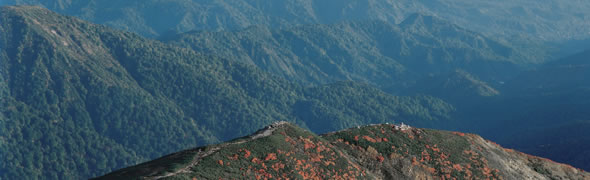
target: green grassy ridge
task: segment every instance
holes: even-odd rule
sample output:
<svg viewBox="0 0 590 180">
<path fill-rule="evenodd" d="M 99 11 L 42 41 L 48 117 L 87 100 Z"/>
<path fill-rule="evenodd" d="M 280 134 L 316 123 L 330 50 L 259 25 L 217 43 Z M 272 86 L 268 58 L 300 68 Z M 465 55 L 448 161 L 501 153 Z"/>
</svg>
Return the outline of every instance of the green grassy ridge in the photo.
<svg viewBox="0 0 590 180">
<path fill-rule="evenodd" d="M 414 165 L 419 166 L 431 172 L 433 177 L 438 177 L 475 178 L 497 178 L 501 175 L 493 169 L 491 173 L 487 174 L 483 170 L 489 167 L 486 158 L 472 151 L 476 146 L 470 138 L 475 135 L 452 132 L 427 129 L 420 129 L 414 128 L 407 130 L 396 130 L 394 125 L 377 125 L 348 130 L 326 135 L 325 138 L 333 142 L 337 142 L 338 146 L 342 148 L 357 158 L 387 158 L 391 159 L 398 158 L 410 160 Z M 359 148 L 367 151 L 368 154 L 359 153 Z M 456 166 L 463 167 L 457 170 Z M 372 148 L 375 152 L 370 152 Z"/>
<path fill-rule="evenodd" d="M 545 176 L 559 178 L 558 171 L 550 167 L 560 165 L 540 158 L 527 155 L 495 145 L 473 134 L 417 128 L 399 129 L 400 126 L 385 124 L 364 126 L 325 134 L 319 136 L 289 123 L 264 128 L 261 132 L 273 130 L 268 136 L 252 139 L 256 134 L 220 144 L 201 147 L 169 155 L 156 160 L 112 172 L 95 179 L 133 179 L 154 178 L 173 179 L 215 179 L 219 178 L 236 179 L 272 178 L 277 179 L 293 178 L 300 179 L 320 178 L 343 179 L 415 178 L 419 177 L 430 178 L 447 178 L 470 179 L 501 178 L 514 168 L 529 168 L 535 175 L 518 173 L 514 176 L 505 176 L 517 178 Z M 514 162 L 521 161 L 527 163 L 522 167 L 510 167 L 491 163 L 503 158 L 507 158 Z M 569 168 L 573 173 L 569 177 L 583 178 L 589 175 L 585 172 Z M 204 156 L 195 154 L 209 150 L 215 150 Z M 501 152 L 491 156 L 489 152 Z"/>
<path fill-rule="evenodd" d="M 221 177 L 226 178 L 282 178 L 286 177 L 297 178 L 309 178 L 306 173 L 317 172 L 320 178 L 337 177 L 338 170 L 344 169 L 348 171 L 353 168 L 352 162 L 342 157 L 340 152 L 326 140 L 308 131 L 291 124 L 284 124 L 270 128 L 266 128 L 260 131 L 273 129 L 272 134 L 255 139 L 251 135 L 221 144 L 207 146 L 181 152 L 163 157 L 158 160 L 119 170 L 95 179 L 130 179 L 151 178 L 159 176 L 168 176 L 165 179 L 213 179 Z M 214 152 L 195 160 L 196 151 L 205 152 L 213 148 Z M 177 164 L 188 171 L 171 176 L 168 175 L 179 170 L 170 167 Z M 331 159 L 327 162 L 319 162 L 317 158 L 324 160 Z M 196 162 L 192 159 L 199 163 L 193 164 L 186 162 Z M 310 165 L 306 169 L 302 165 Z M 177 157 L 186 157 L 186 159 L 176 158 Z M 302 161 L 307 163 L 298 164 Z M 148 171 L 150 175 L 146 176 Z"/>
<path fill-rule="evenodd" d="M 453 107 L 438 99 L 430 97 L 394 97 L 368 85 L 362 85 L 349 82 L 321 87 L 304 87 L 264 72 L 252 66 L 225 59 L 200 54 L 194 51 L 143 38 L 137 34 L 113 30 L 105 26 L 92 24 L 70 17 L 62 16 L 39 7 L 18 6 L 0 8 L 0 54 L 2 87 L 2 113 L 0 121 L 1 156 L 0 177 L 8 179 L 23 178 L 79 179 L 93 176 L 193 146 L 214 143 L 249 134 L 258 128 L 277 119 L 286 120 L 320 132 L 326 132 L 372 122 L 397 122 L 404 121 L 428 124 L 445 121 Z M 368 107 L 391 112 L 383 115 L 377 113 L 364 114 L 366 103 L 345 103 L 337 99 L 361 97 L 371 103 Z M 303 119 L 298 104 L 310 102 L 319 104 L 302 112 L 312 112 L 316 113 Z M 332 123 L 328 126 L 312 124 L 327 116 L 332 117 Z M 362 120 L 355 117 L 367 117 Z"/>
</svg>

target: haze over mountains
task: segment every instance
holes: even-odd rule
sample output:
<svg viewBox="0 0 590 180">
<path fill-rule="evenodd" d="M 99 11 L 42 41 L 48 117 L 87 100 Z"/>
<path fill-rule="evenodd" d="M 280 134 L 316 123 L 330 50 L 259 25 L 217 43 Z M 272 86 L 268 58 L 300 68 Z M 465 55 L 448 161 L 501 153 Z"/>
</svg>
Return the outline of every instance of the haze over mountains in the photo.
<svg viewBox="0 0 590 180">
<path fill-rule="evenodd" d="M 70 17 L 65 17 L 39 7 L 2 7 L 0 16 L 0 158 L 0 179 L 23 177 L 78 179 L 92 177 L 184 149 L 228 140 L 248 134 L 272 122 L 286 120 L 318 134 L 366 124 L 404 122 L 414 126 L 475 132 L 509 147 L 590 170 L 588 123 L 590 103 L 588 96 L 588 63 L 590 59 L 587 30 L 590 1 L 472 1 L 452 0 L 414 1 L 323 1 L 301 0 L 268 1 L 247 0 L 225 1 L 220 0 L 66 1 L 3 0 L 0 4 L 40 4 L 52 10 L 103 25 L 97 25 Z"/>
<path fill-rule="evenodd" d="M 504 142 L 515 148 L 527 149 L 527 152 L 533 153 L 557 160 L 563 161 L 568 158 L 572 165 L 586 169 L 590 168 L 589 160 L 590 160 L 588 144 L 590 135 L 588 130 L 590 121 L 590 100 L 590 79 L 586 78 L 590 76 L 590 51 L 586 51 L 544 65 L 536 69 L 524 72 L 513 80 L 507 83 L 510 88 L 503 91 L 511 95 L 504 98 L 508 99 L 503 104 L 513 104 L 506 107 L 521 110 L 512 118 L 506 118 L 506 122 L 513 121 L 511 125 L 519 123 L 530 127 L 530 131 L 523 132 L 522 138 L 512 138 L 508 135 L 498 142 Z"/>
<path fill-rule="evenodd" d="M 512 91 L 513 94 L 535 96 L 542 95 L 565 94 L 577 91 L 582 91 L 587 90 L 590 86 L 588 78 L 590 74 L 590 50 L 586 50 L 586 51 L 571 55 L 552 62 L 547 63 L 532 70 L 526 71 L 510 81 L 508 86 L 513 88 L 506 91 Z"/>
<path fill-rule="evenodd" d="M 496 1 L 435 0 L 423 1 L 401 0 L 301 0 L 266 1 L 258 0 L 153 0 L 104 1 L 94 0 L 79 1 L 59 0 L 42 1 L 38 0 L 4 0 L 3 4 L 38 4 L 61 13 L 78 16 L 83 19 L 102 24 L 106 24 L 152 37 L 164 34 L 168 31 L 174 31 L 183 32 L 193 30 L 234 30 L 256 25 L 276 27 L 290 26 L 294 24 L 330 24 L 350 20 L 380 20 L 396 24 L 401 22 L 409 15 L 417 12 L 427 15 L 436 15 L 460 26 L 490 35 L 502 37 L 514 37 L 539 38 L 549 40 L 587 39 L 590 35 L 586 29 L 590 29 L 589 17 L 590 2 L 579 0 L 565 0 L 559 1 L 549 0 L 535 1 L 531 0 L 513 1 L 504 0 Z"/>
</svg>

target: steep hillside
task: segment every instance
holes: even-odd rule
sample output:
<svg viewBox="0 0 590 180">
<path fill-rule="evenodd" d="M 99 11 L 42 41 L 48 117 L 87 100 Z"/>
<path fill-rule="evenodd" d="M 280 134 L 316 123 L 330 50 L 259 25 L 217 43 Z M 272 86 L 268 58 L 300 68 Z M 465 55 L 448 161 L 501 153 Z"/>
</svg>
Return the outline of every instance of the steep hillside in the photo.
<svg viewBox="0 0 590 180">
<path fill-rule="evenodd" d="M 463 69 L 487 81 L 497 82 L 506 80 L 520 70 L 523 65 L 542 58 L 535 53 L 527 51 L 487 38 L 480 34 L 469 31 L 435 17 L 415 14 L 398 25 L 381 21 L 359 22 L 350 22 L 326 25 L 307 25 L 290 28 L 274 29 L 258 26 L 239 31 L 205 32 L 192 32 L 166 38 L 166 42 L 190 48 L 200 52 L 215 54 L 231 59 L 252 64 L 263 69 L 288 79 L 310 84 L 318 84 L 342 80 L 351 80 L 364 82 L 375 85 L 392 92 L 411 86 L 418 80 L 430 75 L 448 74 L 456 69 Z"/>
<path fill-rule="evenodd" d="M 533 39 L 562 40 L 584 38 L 589 38 L 590 34 L 585 30 L 590 27 L 589 18 L 590 2 L 575 0 L 531 0 L 511 1 L 507 0 L 495 1 L 441 0 L 420 1 L 404 0 L 285 0 L 272 2 L 257 0 L 138 0 L 116 1 L 92 0 L 3 0 L 0 4 L 39 4 L 59 12 L 80 17 L 96 23 L 106 24 L 150 36 L 156 36 L 171 31 L 237 29 L 255 25 L 278 27 L 290 26 L 294 24 L 326 24 L 352 20 L 378 20 L 398 23 L 411 14 L 417 12 L 437 16 L 451 21 L 464 27 L 491 35 L 507 38 L 511 41 L 522 36 Z"/>
<path fill-rule="evenodd" d="M 253 67 L 232 61 L 203 55 L 189 49 L 181 48 L 142 38 L 136 34 L 117 31 L 100 25 L 91 24 L 74 18 L 61 16 L 40 7 L 19 6 L 0 8 L 0 17 L 0 156 L 0 178 L 5 179 L 39 178 L 44 179 L 83 179 L 193 146 L 223 141 L 248 134 L 276 119 L 286 120 L 320 132 L 325 132 L 368 123 L 403 122 L 415 124 L 443 123 L 453 107 L 436 98 L 428 97 L 394 97 L 372 87 L 351 83 L 318 87 L 303 87 L 265 73 Z M 332 117 L 332 123 L 319 125 L 313 124 L 323 117 Z M 371 103 L 347 102 L 340 98 L 359 98 Z M 317 104 L 310 108 L 302 109 L 299 105 L 310 102 Z M 368 113 L 366 106 L 388 114 Z M 317 108 L 326 108 L 332 111 L 324 111 Z"/>
<path fill-rule="evenodd" d="M 541 158 L 528 155 L 509 149 L 505 149 L 476 135 L 392 125 L 373 125 L 336 132 L 318 136 L 285 122 L 279 122 L 265 128 L 252 135 L 221 144 L 202 147 L 179 152 L 151 161 L 110 173 L 96 179 L 193 179 L 242 178 L 261 179 L 265 178 L 286 179 L 302 178 L 307 179 L 431 179 L 439 178 L 480 179 L 490 178 L 501 179 L 589 179 L 590 173 Z"/>
<path fill-rule="evenodd" d="M 444 97 L 446 101 L 454 102 L 457 104 L 468 104 L 468 100 L 474 101 L 478 101 L 482 98 L 497 96 L 501 94 L 500 92 L 489 84 L 479 79 L 475 76 L 465 71 L 458 69 L 446 75 L 437 75 L 439 76 L 432 75 L 418 81 L 416 85 L 406 90 L 405 94 L 427 94 L 439 97 Z M 500 83 L 495 84 L 500 86 Z"/>
</svg>

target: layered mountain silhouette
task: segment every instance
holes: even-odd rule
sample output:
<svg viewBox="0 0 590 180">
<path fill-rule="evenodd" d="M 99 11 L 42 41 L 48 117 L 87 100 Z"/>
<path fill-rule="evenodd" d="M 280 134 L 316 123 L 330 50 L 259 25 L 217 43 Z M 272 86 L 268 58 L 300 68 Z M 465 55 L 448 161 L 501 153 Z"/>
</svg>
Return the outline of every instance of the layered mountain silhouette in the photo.
<svg viewBox="0 0 590 180">
<path fill-rule="evenodd" d="M 0 9 L 0 63 L 0 81 L 2 110 L 0 122 L 1 161 L 0 170 L 2 178 L 11 179 L 25 176 L 31 178 L 86 178 L 193 146 L 223 141 L 248 134 L 260 127 L 278 119 L 293 122 L 317 132 L 327 132 L 369 123 L 402 122 L 424 126 L 446 121 L 454 108 L 442 100 L 428 96 L 404 97 L 392 96 L 368 85 L 346 82 L 314 87 L 304 87 L 268 74 L 251 66 L 229 60 L 203 55 L 191 50 L 146 39 L 135 34 L 117 31 L 101 25 L 91 24 L 75 18 L 62 16 L 40 7 L 22 6 L 8 6 Z"/>
<path fill-rule="evenodd" d="M 272 29 L 260 26 L 253 27 L 238 31 L 204 32 L 199 31 L 186 33 L 163 39 L 166 42 L 193 49 L 199 52 L 218 55 L 230 59 L 252 64 L 264 70 L 291 80 L 309 84 L 321 84 L 341 80 L 349 80 L 365 82 L 382 88 L 387 91 L 396 93 L 415 84 L 418 80 L 435 75 L 445 75 L 458 69 L 462 69 L 484 80 L 496 83 L 505 80 L 514 75 L 527 65 L 539 59 L 535 53 L 513 47 L 462 28 L 435 17 L 414 14 L 398 25 L 382 21 L 352 22 L 324 25 L 309 25 L 280 29 Z"/>
<path fill-rule="evenodd" d="M 353 20 L 379 20 L 394 23 L 399 23 L 412 13 L 419 12 L 440 17 L 466 28 L 512 41 L 519 37 L 560 41 L 570 39 L 577 39 L 590 37 L 586 30 L 590 26 L 588 22 L 590 2 L 573 0 L 551 1 L 537 1 L 533 0 L 515 1 L 504 0 L 491 2 L 487 1 L 447 0 L 414 1 L 410 0 L 287 0 L 270 2 L 257 0 L 138 0 L 116 1 L 81 0 L 76 1 L 64 0 L 3 0 L 0 5 L 18 4 L 41 5 L 58 12 L 79 17 L 96 23 L 105 24 L 153 37 L 172 31 L 184 32 L 191 30 L 234 30 L 256 25 L 279 27 L 291 26 L 295 24 L 327 24 Z"/>
<path fill-rule="evenodd" d="M 372 125 L 330 133 L 318 136 L 286 122 L 279 122 L 258 131 L 255 134 L 220 144 L 201 147 L 171 154 L 158 159 L 116 171 L 95 179 L 215 179 L 220 177 L 242 179 L 293 179 L 297 178 L 308 179 L 448 179 L 454 178 L 464 179 L 589 179 L 590 174 L 582 170 L 501 147 L 476 135 L 464 133 L 413 128 L 403 125 Z"/>
</svg>

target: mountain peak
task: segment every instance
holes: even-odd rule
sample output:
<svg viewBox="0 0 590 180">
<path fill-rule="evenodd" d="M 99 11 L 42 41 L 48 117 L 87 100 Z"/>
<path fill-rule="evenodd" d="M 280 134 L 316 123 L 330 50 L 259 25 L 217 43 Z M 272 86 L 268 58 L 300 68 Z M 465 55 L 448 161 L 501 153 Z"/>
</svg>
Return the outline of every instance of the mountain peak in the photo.
<svg viewBox="0 0 590 180">
<path fill-rule="evenodd" d="M 14 5 L 12 6 L 1 6 L 0 9 L 3 10 L 8 10 L 16 12 L 19 11 L 27 11 L 42 10 L 46 10 L 46 9 L 40 6 L 24 5 Z M 49 11 L 48 9 L 47 11 Z"/>
<path fill-rule="evenodd" d="M 0 13 L 0 21 L 4 22 L 0 25 L 6 31 L 5 35 L 16 36 L 24 36 L 19 38 L 7 39 L 9 44 L 27 44 L 29 39 L 33 39 L 37 42 L 33 46 L 46 46 L 51 48 L 45 49 L 50 53 L 54 53 L 59 52 L 75 57 L 76 60 L 89 59 L 112 59 L 103 41 L 107 34 L 115 36 L 125 35 L 125 33 L 112 30 L 112 29 L 86 22 L 74 17 L 62 16 L 43 7 L 37 6 L 6 6 L 1 8 Z M 119 41 L 122 38 L 118 37 Z M 101 38 L 99 34 L 103 35 Z M 23 32 L 27 33 L 19 34 Z"/>
<path fill-rule="evenodd" d="M 425 15 L 420 13 L 414 13 L 412 14 L 411 14 L 404 20 L 400 23 L 400 26 L 404 27 L 420 25 L 425 26 L 431 26 L 434 24 L 446 23 L 447 22 L 437 17 L 429 15 Z"/>
<path fill-rule="evenodd" d="M 8 15 L 21 17 L 26 18 L 40 18 L 45 17 L 49 14 L 55 14 L 55 13 L 43 7 L 39 6 L 20 5 L 17 5 L 13 6 L 1 6 L 0 9 L 0 14 L 4 15 Z"/>
<path fill-rule="evenodd" d="M 407 31 L 422 34 L 431 34 L 435 36 L 449 36 L 449 33 L 452 34 L 459 32 L 462 34 L 466 33 L 473 34 L 473 33 L 454 24 L 449 21 L 440 18 L 435 16 L 430 15 L 426 15 L 418 13 L 415 13 L 410 15 L 403 21 L 398 25 Z"/>
<path fill-rule="evenodd" d="M 249 136 L 252 140 L 260 138 L 265 137 L 272 135 L 275 130 L 280 129 L 287 129 L 293 131 L 306 131 L 293 124 L 286 121 L 277 121 L 259 130 L 253 134 Z"/>
<path fill-rule="evenodd" d="M 76 18 L 72 18 L 61 16 L 40 6 L 5 6 L 0 8 L 0 18 L 9 24 L 5 25 L 12 25 L 8 28 L 27 28 L 34 31 L 34 32 L 43 37 L 56 40 L 60 39 L 62 45 L 67 46 L 67 44 L 63 38 L 67 38 L 67 33 L 77 27 L 76 24 L 80 22 Z"/>
</svg>

